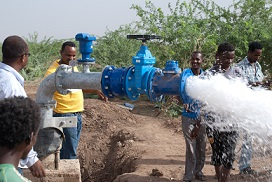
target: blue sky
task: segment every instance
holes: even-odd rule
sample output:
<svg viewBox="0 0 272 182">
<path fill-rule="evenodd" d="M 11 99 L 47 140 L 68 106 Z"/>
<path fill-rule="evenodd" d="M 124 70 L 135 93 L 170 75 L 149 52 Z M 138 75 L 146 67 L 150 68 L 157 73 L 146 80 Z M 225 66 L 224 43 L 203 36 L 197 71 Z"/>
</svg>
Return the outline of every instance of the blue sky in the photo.
<svg viewBox="0 0 272 182">
<path fill-rule="evenodd" d="M 139 19 L 136 15 L 136 11 L 131 9 L 130 8 L 132 4 L 137 4 L 144 8 L 145 0 L 77 0 L 48 0 L 44 1 L 40 0 L 9 0 L 7 1 L 1 1 L 0 6 L 0 20 L 1 24 L 0 33 L 1 44 L 5 38 L 10 35 L 19 35 L 28 38 L 28 35 L 37 32 L 39 39 L 53 37 L 53 39 L 64 39 L 73 38 L 78 33 L 82 32 L 92 34 L 96 36 L 102 36 L 107 30 L 115 30 L 119 28 L 119 26 L 126 24 Z M 167 12 L 167 6 L 169 2 L 174 6 L 177 0 L 151 0 L 156 7 L 160 7 Z M 232 0 L 213 0 L 222 6 L 227 6 L 232 3 Z"/>
</svg>

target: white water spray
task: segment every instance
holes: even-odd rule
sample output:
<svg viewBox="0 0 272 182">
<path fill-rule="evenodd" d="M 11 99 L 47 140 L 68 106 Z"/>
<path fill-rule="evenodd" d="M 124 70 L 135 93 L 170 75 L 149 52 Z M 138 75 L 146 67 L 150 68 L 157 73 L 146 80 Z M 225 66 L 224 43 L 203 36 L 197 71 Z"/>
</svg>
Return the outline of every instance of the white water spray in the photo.
<svg viewBox="0 0 272 182">
<path fill-rule="evenodd" d="M 242 128 L 248 131 L 249 133 L 259 137 L 262 141 L 266 143 L 271 140 L 272 132 L 272 91 L 259 88 L 250 88 L 243 82 L 239 79 L 234 79 L 230 80 L 219 74 L 215 76 L 212 76 L 208 79 L 204 79 L 197 77 L 191 77 L 187 79 L 186 86 L 186 90 L 189 96 L 198 100 L 202 102 L 204 105 L 202 109 L 206 112 L 210 112 L 218 114 L 220 119 L 218 119 L 211 125 L 221 128 L 227 125 L 238 125 L 239 128 Z M 224 122 L 220 121 L 223 120 Z"/>
</svg>

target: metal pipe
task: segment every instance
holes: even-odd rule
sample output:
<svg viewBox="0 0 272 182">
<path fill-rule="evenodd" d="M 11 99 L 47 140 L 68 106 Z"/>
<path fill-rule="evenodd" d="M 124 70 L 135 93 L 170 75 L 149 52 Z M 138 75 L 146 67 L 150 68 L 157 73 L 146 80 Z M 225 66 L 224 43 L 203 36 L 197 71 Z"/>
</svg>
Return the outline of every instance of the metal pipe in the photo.
<svg viewBox="0 0 272 182">
<path fill-rule="evenodd" d="M 92 72 L 88 73 L 72 72 L 72 71 L 71 67 L 67 65 L 60 65 L 56 72 L 49 75 L 42 81 L 40 85 L 36 94 L 36 102 L 42 105 L 49 104 L 53 104 L 56 102 L 52 100 L 55 91 L 59 91 L 60 93 L 65 94 L 65 92 L 70 92 L 66 89 L 90 89 L 101 90 L 101 79 L 102 73 L 100 72 Z"/>
<path fill-rule="evenodd" d="M 36 94 L 36 102 L 39 104 L 43 104 L 41 105 L 48 104 L 52 104 L 56 103 L 52 100 L 54 92 L 56 91 L 55 82 L 55 74 L 53 73 L 49 75 L 40 83 L 40 85 Z"/>
<path fill-rule="evenodd" d="M 69 89 L 94 89 L 101 90 L 101 80 L 102 72 L 91 72 L 85 73 L 73 72 L 72 66 L 64 65 L 60 65 L 57 69 L 55 73 L 48 75 L 41 83 L 36 94 L 36 101 L 41 107 L 42 121 L 39 134 L 36 142 L 35 149 L 39 155 L 44 157 L 45 160 L 49 154 L 56 149 L 53 168 L 58 169 L 59 167 L 59 146 L 61 146 L 61 138 L 64 138 L 62 128 L 67 127 L 76 127 L 77 121 L 76 116 L 72 117 L 53 117 L 53 108 L 56 102 L 53 100 L 53 96 L 56 91 L 62 94 L 66 94 L 69 93 Z M 45 147 L 44 141 L 50 139 Z M 52 133 L 62 133 L 59 135 L 55 135 Z M 47 159 L 51 161 L 50 157 Z"/>
<path fill-rule="evenodd" d="M 63 86 L 60 86 L 64 89 L 88 89 L 101 90 L 101 77 L 102 73 L 100 72 L 78 73 L 80 72 L 62 72 L 60 78 L 61 76 L 60 84 Z M 56 86 L 58 86 L 57 84 Z"/>
<path fill-rule="evenodd" d="M 156 95 L 180 95 L 180 74 L 171 74 L 167 73 L 163 75 L 158 75 L 158 74 L 154 76 L 153 80 L 152 85 L 153 90 Z"/>
</svg>

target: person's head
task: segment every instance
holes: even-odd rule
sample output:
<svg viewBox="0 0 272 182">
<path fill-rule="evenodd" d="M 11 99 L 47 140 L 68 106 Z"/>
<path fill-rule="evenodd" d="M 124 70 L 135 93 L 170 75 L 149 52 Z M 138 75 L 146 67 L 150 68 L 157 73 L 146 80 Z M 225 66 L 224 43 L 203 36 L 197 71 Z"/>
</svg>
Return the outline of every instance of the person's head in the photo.
<svg viewBox="0 0 272 182">
<path fill-rule="evenodd" d="M 224 69 L 228 69 L 232 63 L 234 59 L 235 55 L 235 49 L 233 45 L 229 43 L 225 42 L 226 43 L 221 43 L 218 47 L 217 52 L 215 57 L 217 58 L 217 64 L 221 65 L 221 68 Z"/>
<path fill-rule="evenodd" d="M 62 63 L 69 65 L 69 63 L 71 60 L 75 60 L 76 56 L 76 47 L 75 43 L 74 43 L 70 41 L 67 41 L 63 43 L 62 46 L 61 51 L 60 49 L 61 59 Z"/>
<path fill-rule="evenodd" d="M 37 103 L 30 98 L 20 97 L 15 97 L 13 98 L 7 98 L 0 101 L 0 131 L 1 135 L 0 140 L 0 148 L 5 148 L 9 150 L 13 150 L 16 149 L 16 152 L 21 152 L 22 154 L 21 158 L 23 159 L 26 158 L 33 145 L 36 143 L 36 139 L 41 119 L 40 109 Z"/>
<path fill-rule="evenodd" d="M 198 51 L 194 51 L 193 53 L 192 51 L 190 63 L 191 63 L 191 68 L 194 69 L 200 69 L 203 62 L 203 56 L 202 52 Z"/>
<path fill-rule="evenodd" d="M 250 63 L 254 63 L 258 61 L 262 53 L 262 49 L 263 47 L 261 43 L 254 41 L 255 42 L 251 42 L 248 47 L 248 51 L 247 58 Z"/>
<path fill-rule="evenodd" d="M 22 69 L 26 66 L 28 61 L 28 57 L 30 56 L 27 43 L 20 37 L 15 35 L 11 36 L 10 36 L 5 39 L 2 46 L 2 55 L 3 63 L 7 64 L 14 68 L 14 69 L 18 71 Z"/>
</svg>

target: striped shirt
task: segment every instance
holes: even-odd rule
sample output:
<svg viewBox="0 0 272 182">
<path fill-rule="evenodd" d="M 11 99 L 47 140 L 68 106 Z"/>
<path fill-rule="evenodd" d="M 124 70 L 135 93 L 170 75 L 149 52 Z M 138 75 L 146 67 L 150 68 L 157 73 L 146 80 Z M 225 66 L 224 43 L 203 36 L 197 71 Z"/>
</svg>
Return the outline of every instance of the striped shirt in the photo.
<svg viewBox="0 0 272 182">
<path fill-rule="evenodd" d="M 257 60 L 257 62 L 252 64 L 248 61 L 247 57 L 246 56 L 243 60 L 236 64 L 236 66 L 241 68 L 243 70 L 245 77 L 249 83 L 251 83 L 262 82 L 264 78 L 264 75 L 261 70 L 261 66 Z"/>
</svg>

